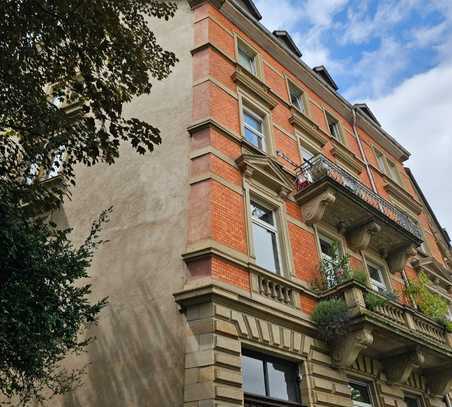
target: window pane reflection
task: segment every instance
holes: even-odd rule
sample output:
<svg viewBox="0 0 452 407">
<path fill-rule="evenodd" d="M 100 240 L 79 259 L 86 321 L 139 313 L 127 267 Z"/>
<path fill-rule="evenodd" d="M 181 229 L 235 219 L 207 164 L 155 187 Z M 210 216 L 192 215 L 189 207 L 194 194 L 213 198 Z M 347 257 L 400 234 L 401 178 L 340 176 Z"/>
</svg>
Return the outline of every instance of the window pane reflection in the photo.
<svg viewBox="0 0 452 407">
<path fill-rule="evenodd" d="M 242 358 L 243 380 L 244 386 L 244 391 L 248 393 L 259 395 L 266 396 L 265 383 L 264 369 L 264 365 L 263 361 L 254 358 L 250 356 L 243 355 Z"/>
</svg>

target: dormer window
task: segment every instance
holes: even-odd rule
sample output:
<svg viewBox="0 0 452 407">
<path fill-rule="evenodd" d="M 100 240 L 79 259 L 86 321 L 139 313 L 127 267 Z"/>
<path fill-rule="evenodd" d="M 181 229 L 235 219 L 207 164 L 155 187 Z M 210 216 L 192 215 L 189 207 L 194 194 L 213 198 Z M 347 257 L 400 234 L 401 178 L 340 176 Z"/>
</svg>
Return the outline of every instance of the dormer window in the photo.
<svg viewBox="0 0 452 407">
<path fill-rule="evenodd" d="M 331 136 L 335 139 L 340 142 L 342 142 L 342 136 L 339 123 L 338 120 L 328 113 L 326 113 L 326 115 L 328 126 Z"/>
<path fill-rule="evenodd" d="M 257 76 L 257 53 L 239 39 L 238 44 L 238 63 L 252 74 Z"/>
<path fill-rule="evenodd" d="M 304 97 L 303 91 L 298 88 L 290 82 L 289 81 L 289 86 L 290 100 L 292 105 L 297 108 L 300 112 L 305 113 L 306 113 L 306 111 Z"/>
</svg>

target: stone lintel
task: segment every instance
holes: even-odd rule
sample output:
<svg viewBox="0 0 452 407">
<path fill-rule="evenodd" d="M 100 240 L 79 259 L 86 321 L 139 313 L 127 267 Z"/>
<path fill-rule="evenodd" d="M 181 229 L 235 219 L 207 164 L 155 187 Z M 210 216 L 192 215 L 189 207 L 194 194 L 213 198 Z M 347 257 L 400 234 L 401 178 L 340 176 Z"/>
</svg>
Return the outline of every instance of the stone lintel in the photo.
<svg viewBox="0 0 452 407">
<path fill-rule="evenodd" d="M 383 360 L 384 371 L 389 382 L 393 383 L 402 384 L 406 383 L 412 373 L 414 369 L 421 367 L 425 359 L 423 354 L 419 349 L 414 349 L 414 350 L 395 356 Z"/>
</svg>

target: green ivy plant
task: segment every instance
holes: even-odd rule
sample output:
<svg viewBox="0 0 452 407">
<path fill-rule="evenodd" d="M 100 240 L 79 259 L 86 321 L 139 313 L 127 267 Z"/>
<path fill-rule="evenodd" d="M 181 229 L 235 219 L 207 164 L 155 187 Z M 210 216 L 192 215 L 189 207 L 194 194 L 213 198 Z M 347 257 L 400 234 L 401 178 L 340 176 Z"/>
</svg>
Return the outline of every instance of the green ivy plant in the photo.
<svg viewBox="0 0 452 407">
<path fill-rule="evenodd" d="M 349 318 L 348 308 L 344 300 L 340 299 L 330 299 L 328 300 L 322 300 L 317 304 L 311 317 L 314 323 L 318 325 L 321 338 L 327 342 L 331 342 L 336 337 L 345 335 L 347 332 L 347 322 Z"/>
<path fill-rule="evenodd" d="M 418 276 L 418 280 L 409 281 L 406 286 L 405 291 L 406 295 L 414 299 L 414 300 L 417 305 L 420 312 L 443 325 L 450 332 L 452 332 L 452 321 L 447 320 L 448 306 L 447 301 L 437 294 L 431 291 L 429 287 L 432 283 L 425 273 L 421 272 Z"/>
<path fill-rule="evenodd" d="M 368 292 L 365 294 L 364 298 L 366 305 L 369 310 L 374 311 L 378 308 L 383 306 L 389 301 L 398 302 L 399 298 L 398 294 L 389 290 L 380 293 Z"/>
</svg>

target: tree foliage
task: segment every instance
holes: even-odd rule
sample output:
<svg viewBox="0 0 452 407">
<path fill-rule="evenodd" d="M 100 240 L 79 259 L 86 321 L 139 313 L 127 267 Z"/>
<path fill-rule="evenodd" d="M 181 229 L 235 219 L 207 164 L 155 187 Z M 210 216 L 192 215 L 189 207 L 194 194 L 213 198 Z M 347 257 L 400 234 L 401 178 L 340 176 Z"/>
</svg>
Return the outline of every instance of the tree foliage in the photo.
<svg viewBox="0 0 452 407">
<path fill-rule="evenodd" d="M 0 174 L 3 188 L 10 188 L 24 199 L 37 201 L 41 204 L 49 204 L 49 189 L 24 183 L 24 175 L 33 176 L 34 169 L 38 167 L 48 171 L 57 166 L 65 181 L 74 182 L 74 165 L 79 162 L 89 166 L 101 162 L 112 164 L 118 158 L 120 142 L 128 142 L 140 154 L 150 151 L 162 141 L 159 130 L 148 123 L 134 117 L 123 117 L 123 105 L 136 96 L 150 93 L 153 79 L 160 80 L 168 76 L 176 61 L 174 53 L 163 49 L 159 44 L 147 21 L 147 16 L 168 19 L 175 14 L 175 5 L 157 0 L 38 0 L 3 0 L 0 5 L 0 134 L 9 135 L 0 138 Z M 63 107 L 79 102 L 81 111 L 76 117 L 67 113 Z M 65 151 L 65 161 L 54 160 L 57 153 L 63 147 Z M 51 193 L 61 196 L 64 191 L 55 187 Z"/>
<path fill-rule="evenodd" d="M 61 230 L 47 222 L 44 213 L 59 207 L 75 182 L 75 167 L 80 164 L 90 166 L 100 162 L 114 164 L 118 157 L 121 143 L 128 143 L 139 155 L 151 151 L 161 142 L 160 131 L 151 124 L 134 117 L 125 117 L 122 107 L 134 98 L 151 92 L 152 81 L 166 79 L 177 61 L 175 54 L 161 47 L 152 31 L 152 19 L 169 19 L 175 14 L 176 4 L 158 0 L 2 0 L 0 4 L 0 157 L 0 394 L 20 399 L 20 404 L 27 405 L 32 399 L 43 400 L 45 395 L 64 393 L 76 384 L 81 371 L 62 371 L 60 363 L 66 355 L 83 351 L 89 341 L 82 334 L 96 319 L 99 311 L 105 304 L 105 300 L 92 303 L 88 300 L 91 289 L 84 281 L 95 249 L 101 242 L 99 234 L 102 223 L 108 219 L 108 211 L 101 215 L 84 244 L 75 248 L 70 241 L 70 230 Z M 59 182 L 41 182 L 46 178 L 57 173 Z"/>
<path fill-rule="evenodd" d="M 89 284 L 78 282 L 88 276 L 87 272 L 96 247 L 103 242 L 99 238 L 100 227 L 107 218 L 110 211 L 105 211 L 94 224 L 85 242 L 76 249 L 69 239 L 70 230 L 59 230 L 54 225 L 43 222 L 31 221 L 28 217 L 16 218 L 10 214 L 0 213 L 1 224 L 0 233 L 0 252 L 3 276 L 9 276 L 0 283 L 0 388 L 2 393 L 9 398 L 16 396 L 21 404 L 27 404 L 31 399 L 43 400 L 43 390 L 51 395 L 63 393 L 73 387 L 79 379 L 83 370 L 66 372 L 58 365 L 64 357 L 81 352 L 91 340 L 84 335 L 87 327 L 95 321 L 98 313 L 105 304 L 106 298 L 93 304 L 87 300 L 92 288 Z"/>
</svg>

